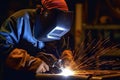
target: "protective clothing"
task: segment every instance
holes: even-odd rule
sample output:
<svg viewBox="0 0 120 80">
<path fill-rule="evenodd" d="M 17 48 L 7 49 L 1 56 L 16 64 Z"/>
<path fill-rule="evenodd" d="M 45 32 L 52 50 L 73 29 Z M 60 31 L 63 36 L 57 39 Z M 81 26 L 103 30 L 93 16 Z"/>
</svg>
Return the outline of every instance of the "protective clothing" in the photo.
<svg viewBox="0 0 120 80">
<path fill-rule="evenodd" d="M 42 60 L 34 57 L 37 53 L 38 52 L 44 47 L 44 43 L 41 41 L 39 41 L 34 38 L 32 33 L 34 25 L 34 21 L 31 20 L 34 20 L 34 16 L 36 11 L 35 9 L 24 9 L 26 10 L 21 10 L 10 16 L 1 27 L 0 32 L 0 58 L 4 68 L 4 75 L 8 77 L 5 77 L 5 80 L 9 79 L 16 80 L 20 80 L 18 79 L 24 80 L 25 78 L 21 77 L 20 74 L 26 75 L 29 74 L 24 71 L 27 71 L 33 72 L 35 73 L 36 70 L 42 62 Z M 33 79 L 31 78 L 26 76 L 26 78 L 30 79 Z M 30 74 L 29 76 L 32 75 L 34 74 Z M 18 73 L 15 72 L 19 71 L 18 72 Z M 13 74 L 10 74 L 11 73 Z M 19 76 L 19 79 L 18 78 Z"/>
<path fill-rule="evenodd" d="M 63 35 L 67 33 L 70 29 L 72 21 L 73 15 L 72 17 L 72 12 L 68 11 L 62 11 L 58 9 L 54 8 L 49 10 L 47 9 L 46 9 L 40 13 L 36 16 L 35 25 L 33 32 L 34 32 L 33 34 L 37 40 L 43 41 L 43 42 L 56 40 L 60 40 Z"/>
<path fill-rule="evenodd" d="M 5 78 L 9 78 L 14 76 L 12 75 L 16 75 L 16 79 L 17 77 L 19 75 L 19 77 L 21 73 L 19 74 L 18 75 L 16 74 L 16 70 L 21 71 L 26 70 L 30 71 L 35 72 L 36 70 L 42 62 L 42 60 L 38 58 L 34 57 L 37 53 L 41 51 L 41 50 L 44 46 L 44 44 L 43 42 L 36 39 L 35 38 L 33 35 L 34 19 L 36 12 L 36 10 L 32 9 L 24 9 L 26 10 L 22 10 L 18 12 L 17 12 L 7 19 L 5 23 L 1 26 L 0 33 L 0 59 L 1 59 L 3 64 L 7 63 L 7 67 L 4 72 L 6 72 L 5 75 L 9 77 L 5 77 Z M 13 72 L 14 71 L 8 68 L 10 67 L 15 70 L 15 74 Z M 11 78 L 11 79 L 15 80 L 12 78 Z M 12 74 L 9 73 L 11 72 Z M 21 80 L 23 80 L 22 78 Z"/>
<path fill-rule="evenodd" d="M 17 12 L 11 16 L 11 17 L 7 19 L 5 23 L 1 26 L 0 33 L 0 53 L 1 59 L 5 62 L 6 59 L 7 65 L 8 65 L 14 69 L 19 70 L 23 70 L 25 69 L 26 71 L 26 68 L 30 70 L 28 71 L 31 71 L 36 72 L 34 71 L 38 68 L 42 61 L 38 58 L 36 58 L 33 56 L 37 54 L 36 53 L 40 52 L 43 47 L 44 47 L 44 43 L 43 42 L 38 40 L 33 36 L 34 34 L 33 35 L 34 23 L 34 17 L 35 17 L 34 15 L 36 14 L 34 9 L 24 9 L 26 10 L 22 10 L 18 12 Z M 25 65 L 28 65 L 29 61 L 32 61 L 30 60 L 35 60 L 31 63 L 31 67 L 30 65 L 29 68 Z M 16 49 L 15 53 L 14 50 L 14 49 Z M 6 69 L 7 71 L 5 72 L 8 72 L 8 70 Z M 10 77 L 12 76 L 10 75 L 9 75 Z M 23 50 L 20 49 L 25 49 Z M 19 52 L 16 52 L 17 51 Z M 10 54 L 12 55 L 9 55 Z M 34 57 L 31 57 L 32 56 Z M 18 64 L 19 63 L 21 64 Z"/>
<path fill-rule="evenodd" d="M 42 64 L 47 67 L 47 65 L 39 58 L 35 57 L 37 53 L 41 52 L 45 46 L 45 43 L 39 39 L 39 40 L 37 39 L 35 35 L 36 35 L 34 31 L 36 31 L 35 28 L 36 21 L 38 13 L 37 14 L 36 9 L 25 9 L 17 12 L 10 16 L 3 24 L 0 29 L 0 57 L 1 65 L 4 69 L 3 74 L 5 75 L 3 80 L 34 80 L 35 77 L 33 76 L 37 70 L 38 73 L 39 71 L 40 64 Z M 54 53 L 53 53 L 53 54 L 57 55 Z M 43 72 L 45 71 L 44 69 Z M 48 70 L 47 68 L 46 70 Z"/>
<path fill-rule="evenodd" d="M 56 8 L 61 10 L 68 11 L 68 8 L 66 3 L 65 0 L 41 0 L 42 5 L 44 5 L 47 9 L 51 9 Z"/>
</svg>

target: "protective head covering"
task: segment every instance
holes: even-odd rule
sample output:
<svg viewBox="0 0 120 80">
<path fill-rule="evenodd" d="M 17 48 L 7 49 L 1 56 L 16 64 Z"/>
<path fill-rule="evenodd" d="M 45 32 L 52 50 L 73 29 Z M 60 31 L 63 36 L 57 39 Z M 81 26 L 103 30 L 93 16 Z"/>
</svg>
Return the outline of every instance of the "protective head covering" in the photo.
<svg viewBox="0 0 120 80">
<path fill-rule="evenodd" d="M 56 8 L 62 10 L 68 11 L 68 7 L 65 1 L 66 0 L 41 0 L 41 2 L 47 9 L 51 9 Z"/>
<path fill-rule="evenodd" d="M 36 17 L 35 25 L 34 30 L 34 35 L 36 39 L 44 42 L 49 41 L 58 40 L 65 34 L 69 31 L 71 26 L 73 17 L 72 15 L 73 13 L 67 10 L 69 9 L 67 7 L 64 0 L 42 0 L 44 8 L 44 9 L 40 15 L 39 13 Z"/>
</svg>

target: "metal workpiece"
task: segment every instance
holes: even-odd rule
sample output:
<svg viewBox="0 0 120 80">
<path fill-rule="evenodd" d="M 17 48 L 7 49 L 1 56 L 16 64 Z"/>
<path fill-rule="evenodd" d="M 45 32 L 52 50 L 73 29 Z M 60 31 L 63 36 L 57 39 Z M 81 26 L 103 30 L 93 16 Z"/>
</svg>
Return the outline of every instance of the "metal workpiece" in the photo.
<svg viewBox="0 0 120 80">
<path fill-rule="evenodd" d="M 77 73 L 73 75 L 66 76 L 58 74 L 36 74 L 36 79 L 39 80 L 119 80 L 120 78 L 120 70 L 81 70 L 77 71 Z"/>
<path fill-rule="evenodd" d="M 90 76 L 86 76 L 82 75 L 83 76 L 78 75 L 66 76 L 61 75 L 57 74 L 36 74 L 36 76 L 37 80 L 85 80 Z"/>
</svg>

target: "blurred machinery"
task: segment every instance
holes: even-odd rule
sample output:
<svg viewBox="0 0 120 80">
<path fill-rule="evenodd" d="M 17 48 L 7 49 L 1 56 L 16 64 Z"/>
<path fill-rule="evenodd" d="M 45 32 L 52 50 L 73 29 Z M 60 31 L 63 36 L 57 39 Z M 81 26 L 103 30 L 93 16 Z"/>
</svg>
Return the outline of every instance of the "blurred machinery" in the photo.
<svg viewBox="0 0 120 80">
<path fill-rule="evenodd" d="M 86 14 L 82 14 L 86 16 L 85 17 L 84 21 L 88 23 L 89 24 L 119 24 L 120 18 L 120 8 L 119 4 L 120 6 L 120 1 L 118 0 L 85 0 L 83 4 L 84 6 L 84 13 Z"/>
<path fill-rule="evenodd" d="M 103 41 L 107 39 L 110 41 L 108 41 L 108 45 L 110 45 L 114 44 L 118 45 L 118 48 L 120 48 L 120 16 L 119 18 L 120 14 L 120 5 L 119 7 L 120 1 L 118 0 L 85 0 L 81 3 L 77 3 L 76 5 L 75 14 L 76 12 L 75 27 L 75 38 L 76 46 L 80 45 L 81 40 L 83 43 L 83 40 L 86 44 L 93 41 L 94 39 L 96 44 L 99 40 Z M 118 53 L 120 57 L 120 53 L 119 50 L 116 54 L 118 57 Z"/>
<path fill-rule="evenodd" d="M 97 44 L 98 41 L 101 40 L 101 42 L 105 40 L 107 40 L 107 44 L 103 46 L 107 47 L 115 45 L 117 46 L 118 50 L 111 52 L 107 53 L 103 56 L 102 57 L 101 59 L 106 60 L 120 60 L 120 22 L 119 24 L 120 20 L 120 13 L 119 9 L 120 11 L 120 5 L 119 7 L 120 1 L 118 0 L 95 0 L 95 2 L 94 2 L 90 0 L 86 0 L 85 3 L 83 3 L 85 11 L 83 11 L 87 14 L 82 14 L 86 17 L 84 18 L 83 19 L 83 23 L 82 27 L 84 36 L 83 39 L 84 37 L 85 44 L 92 42 L 94 40 L 95 40 L 94 44 Z M 120 69 L 119 67 L 118 69 Z"/>
<path fill-rule="evenodd" d="M 113 62 L 112 64 L 107 63 L 105 62 L 117 61 L 119 64 L 120 58 L 120 19 L 119 15 L 120 5 L 119 7 L 120 1 L 118 0 L 85 0 L 85 1 L 81 3 L 77 3 L 76 5 L 75 14 L 76 12 L 75 27 L 75 40 L 76 42 L 75 47 L 79 47 L 80 46 L 80 42 L 84 43 L 84 47 L 81 48 L 86 48 L 82 50 L 83 52 L 87 49 L 90 49 L 87 51 L 90 51 L 94 53 L 97 51 L 101 49 L 101 52 L 104 51 L 104 48 L 108 48 L 112 50 L 111 51 L 104 54 L 105 55 L 100 56 L 98 60 L 96 59 L 98 58 L 94 57 L 94 62 L 99 61 L 97 62 L 102 61 L 106 63 L 107 64 L 102 65 L 101 68 L 97 69 L 100 71 L 93 70 L 92 69 L 88 75 L 79 75 L 79 78 L 74 75 L 70 80 L 114 80 L 119 80 L 120 78 L 119 69 L 120 71 L 120 66 Z M 100 40 L 101 42 L 105 45 L 99 48 L 95 49 L 97 45 L 98 47 L 101 45 Z M 114 50 L 112 51 L 113 48 L 110 47 L 114 45 L 116 45 L 117 50 Z M 94 75 L 90 73 L 100 74 L 98 75 Z M 91 52 L 87 52 L 86 50 L 86 54 L 88 54 Z M 117 74 L 113 72 L 116 70 Z M 103 43 L 106 41 L 106 44 Z M 87 72 L 87 71 L 88 70 L 84 71 Z M 71 77 L 70 75 L 69 79 Z M 88 57 L 85 59 L 86 60 Z M 91 46 L 92 44 L 92 48 Z M 69 80 L 68 78 L 67 80 Z M 89 73 L 89 70 L 88 71 Z M 73 78 L 74 76 L 74 79 Z"/>
</svg>

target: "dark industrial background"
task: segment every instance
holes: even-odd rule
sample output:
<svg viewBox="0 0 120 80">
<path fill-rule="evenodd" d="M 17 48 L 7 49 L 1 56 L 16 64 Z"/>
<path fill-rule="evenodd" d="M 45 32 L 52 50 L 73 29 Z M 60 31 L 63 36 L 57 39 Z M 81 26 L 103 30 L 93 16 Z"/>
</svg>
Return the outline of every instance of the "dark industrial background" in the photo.
<svg viewBox="0 0 120 80">
<path fill-rule="evenodd" d="M 82 15 L 81 17 L 82 21 L 81 26 L 83 30 L 82 30 L 84 37 L 83 37 L 85 42 L 87 43 L 92 41 L 95 40 L 96 40 L 96 43 L 99 40 L 103 40 L 107 38 L 114 44 L 117 44 L 119 48 L 120 40 L 120 0 L 64 0 L 66 1 L 69 8 L 69 10 L 74 12 L 75 18 L 80 16 L 76 16 L 76 13 L 79 8 L 76 8 L 77 3 L 78 4 L 82 5 L 82 7 L 81 11 Z M 31 8 L 35 8 L 38 3 L 39 5 L 40 1 L 41 0 L 1 0 L 0 3 L 0 24 L 1 26 L 5 19 L 15 12 L 21 9 Z M 75 24 L 73 24 L 72 31 L 75 39 L 76 36 L 76 32 L 75 28 L 80 26 L 76 26 L 76 18 L 74 21 Z M 77 33 L 80 35 L 81 35 L 81 32 Z M 77 40 L 76 42 L 73 43 L 77 43 Z M 81 36 L 80 39 L 82 38 Z M 89 33 L 90 31 L 90 35 Z M 119 51 L 118 53 L 120 53 Z"/>
<path fill-rule="evenodd" d="M 113 24 L 120 24 L 120 10 L 119 12 L 120 8 L 119 10 L 120 6 L 120 1 L 118 0 L 64 0 L 67 2 L 69 9 L 69 10 L 74 11 L 75 11 L 75 6 L 77 3 L 81 3 L 85 6 L 84 10 L 84 14 L 86 18 L 85 19 L 86 23 L 91 24 L 104 24 L 102 23 L 106 24 L 104 23 Z M 0 23 L 1 25 L 5 18 L 9 16 L 15 11 L 17 11 L 21 9 L 28 8 L 35 8 L 36 3 L 39 3 L 40 0 L 1 0 L 0 3 Z M 103 19 L 105 20 L 102 20 Z"/>
<path fill-rule="evenodd" d="M 83 37 L 79 37 L 81 41 L 81 38 L 84 38 L 85 45 L 87 45 L 87 43 L 91 43 L 94 39 L 96 44 L 98 42 L 96 41 L 102 40 L 109 39 L 110 43 L 107 44 L 109 45 L 113 44 L 117 45 L 117 48 L 120 48 L 120 0 L 65 0 L 67 3 L 70 11 L 73 11 L 75 15 L 75 18 L 78 17 L 80 16 L 76 16 L 77 9 L 79 9 L 80 8 L 76 8 L 77 3 L 78 4 L 82 5 L 82 11 L 81 9 L 82 17 L 82 23 L 81 28 L 82 26 L 82 35 L 81 32 L 79 32 L 79 36 L 83 35 Z M 0 26 L 5 20 L 5 19 L 15 12 L 21 9 L 31 8 L 35 8 L 37 3 L 38 4 L 39 4 L 39 0 L 1 0 L 0 3 Z M 118 49 L 118 51 L 114 54 L 110 54 L 105 57 L 105 59 L 114 59 L 118 61 L 120 61 L 120 49 Z M 76 33 L 75 35 L 76 31 L 75 29 L 76 27 L 75 21 L 76 23 L 76 18 L 74 21 L 74 23 L 72 28 L 72 32 L 75 39 Z M 120 71 L 120 66 L 118 66 L 114 68 L 119 69 Z M 107 68 L 114 69 L 111 67 L 107 67 L 109 66 L 105 67 Z M 77 27 L 79 27 L 78 25 Z"/>
<path fill-rule="evenodd" d="M 84 39 L 86 42 L 90 40 L 96 39 L 96 40 L 109 38 L 110 41 L 116 44 L 120 44 L 120 0 L 65 0 L 67 3 L 70 11 L 73 11 L 76 17 L 76 6 L 77 4 L 81 4 L 82 6 L 82 23 L 82 27 L 84 34 Z M 35 8 L 37 3 L 38 5 L 40 2 L 40 0 L 1 0 L 0 3 L 0 24 L 1 26 L 5 19 L 15 12 L 21 9 L 31 8 Z M 74 30 L 76 26 L 73 25 L 72 30 L 74 35 L 75 31 L 76 30 Z M 88 32 L 91 32 L 91 34 L 90 38 L 87 36 Z"/>
</svg>

